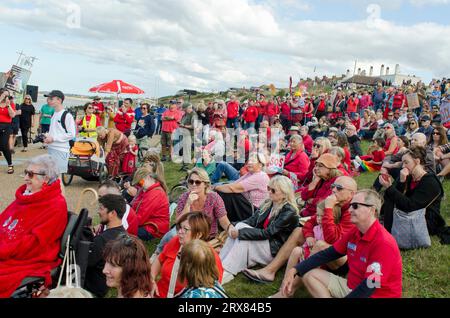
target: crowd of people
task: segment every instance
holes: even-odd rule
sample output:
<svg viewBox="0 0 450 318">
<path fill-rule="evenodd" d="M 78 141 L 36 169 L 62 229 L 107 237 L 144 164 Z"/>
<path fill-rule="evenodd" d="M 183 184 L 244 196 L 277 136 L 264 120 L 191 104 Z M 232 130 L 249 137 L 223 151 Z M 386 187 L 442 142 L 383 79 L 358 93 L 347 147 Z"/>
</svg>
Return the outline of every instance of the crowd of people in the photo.
<svg viewBox="0 0 450 318">
<path fill-rule="evenodd" d="M 107 107 L 97 98 L 83 107 L 84 115 L 76 120 L 63 108 L 64 94 L 55 90 L 46 95 L 49 103 L 42 107 L 40 122 L 44 145 L 49 153 L 32 159 L 26 166 L 23 186 L 17 190 L 15 199 L 0 216 L 0 297 L 9 297 L 26 276 L 44 276 L 46 288 L 52 286 L 50 271 L 60 263 L 58 248 L 67 219 L 67 207 L 59 176 L 67 171 L 70 144 L 76 137 L 96 139 L 104 150 L 110 179 L 99 186 L 99 226 L 90 227 L 85 239 L 92 240 L 83 287 L 96 297 L 106 297 L 109 288 L 116 288 L 118 297 L 153 298 L 222 298 L 227 297 L 225 286 L 240 272 L 254 282 L 272 283 L 278 270 L 287 265 L 283 281 L 274 297 L 292 297 L 297 289 L 304 287 L 314 297 L 402 297 L 402 258 L 394 229 L 396 213 L 400 210 L 408 215 L 424 209 L 427 235 L 438 235 L 448 245 L 449 232 L 440 209 L 444 193 L 442 182 L 450 170 L 450 121 L 446 123 L 439 111 L 441 104 L 450 102 L 450 82 L 443 78 L 426 87 L 422 84 L 384 87 L 379 83 L 370 95 L 368 90 L 354 91 L 337 88 L 333 94 L 298 94 L 282 97 L 258 95 L 254 98 L 242 100 L 233 95 L 227 101 L 219 100 L 193 105 L 181 99 L 170 101 L 168 108 L 152 106 L 144 101 L 136 108 L 132 99 L 127 98 L 117 111 L 110 103 Z M 33 125 L 34 107 L 27 99 L 19 110 L 12 105 L 7 90 L 0 92 L 0 146 L 8 165 L 8 173 L 14 173 L 10 143 L 14 118 L 20 115 L 20 127 L 23 137 Z M 178 199 L 172 221 L 164 168 L 164 161 L 180 162 L 180 171 L 186 171 L 187 191 Z M 379 173 L 371 190 L 358 188 L 354 177 L 366 172 Z M 161 135 L 161 153 L 149 149 L 139 161 L 136 157 L 140 147 L 153 148 L 157 134 Z M 405 94 L 418 93 L 420 108 L 410 108 Z M 143 242 L 159 240 L 156 250 L 150 256 Z M 130 175 L 126 182 L 119 184 L 114 181 L 121 172 Z M 366 154 L 362 152 L 361 140 L 368 140 L 371 144 Z"/>
</svg>

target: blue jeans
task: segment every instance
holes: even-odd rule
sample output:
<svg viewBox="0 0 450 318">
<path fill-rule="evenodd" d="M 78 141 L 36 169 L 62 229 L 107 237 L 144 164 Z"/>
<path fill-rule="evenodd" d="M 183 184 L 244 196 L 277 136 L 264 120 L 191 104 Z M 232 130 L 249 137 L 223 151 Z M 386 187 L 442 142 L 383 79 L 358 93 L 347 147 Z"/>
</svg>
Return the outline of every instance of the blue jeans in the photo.
<svg viewBox="0 0 450 318">
<path fill-rule="evenodd" d="M 239 170 L 238 172 L 233 166 L 226 162 L 219 162 L 216 167 L 216 169 L 214 173 L 211 178 L 211 184 L 214 184 L 218 182 L 221 178 L 224 172 L 227 178 L 231 181 L 234 181 L 240 178 Z"/>
<path fill-rule="evenodd" d="M 227 117 L 226 127 L 229 128 L 238 128 L 239 126 L 239 117 L 237 117 L 232 119 L 228 118 Z"/>
<path fill-rule="evenodd" d="M 243 128 L 246 130 L 250 128 L 256 129 L 255 128 L 255 122 L 251 122 L 251 123 L 244 122 Z"/>
<path fill-rule="evenodd" d="M 144 241 L 150 241 L 154 239 L 154 237 L 143 227 L 139 227 L 138 230 L 138 238 L 139 238 Z"/>
<path fill-rule="evenodd" d="M 164 247 L 168 242 L 172 240 L 172 238 L 176 236 L 177 235 L 177 231 L 175 226 L 164 235 L 159 243 L 156 248 L 155 253 L 159 255 L 163 250 Z"/>
</svg>

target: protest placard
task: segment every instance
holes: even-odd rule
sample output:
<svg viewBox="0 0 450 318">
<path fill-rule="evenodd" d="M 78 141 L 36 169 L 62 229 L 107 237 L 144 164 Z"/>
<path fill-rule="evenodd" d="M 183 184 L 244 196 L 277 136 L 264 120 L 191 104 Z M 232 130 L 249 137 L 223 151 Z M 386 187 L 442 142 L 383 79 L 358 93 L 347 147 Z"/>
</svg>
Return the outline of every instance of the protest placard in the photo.
<svg viewBox="0 0 450 318">
<path fill-rule="evenodd" d="M 267 171 L 270 173 L 280 173 L 283 171 L 284 167 L 285 160 L 285 156 L 278 154 L 272 154 L 270 157 L 269 162 L 267 167 Z"/>
<path fill-rule="evenodd" d="M 417 93 L 411 93 L 406 95 L 407 100 L 409 109 L 415 109 L 420 107 L 420 105 L 418 95 Z"/>
<path fill-rule="evenodd" d="M 445 124 L 449 122 L 450 122 L 450 101 L 446 100 L 447 101 L 442 102 L 440 108 L 441 120 L 441 124 Z"/>
</svg>

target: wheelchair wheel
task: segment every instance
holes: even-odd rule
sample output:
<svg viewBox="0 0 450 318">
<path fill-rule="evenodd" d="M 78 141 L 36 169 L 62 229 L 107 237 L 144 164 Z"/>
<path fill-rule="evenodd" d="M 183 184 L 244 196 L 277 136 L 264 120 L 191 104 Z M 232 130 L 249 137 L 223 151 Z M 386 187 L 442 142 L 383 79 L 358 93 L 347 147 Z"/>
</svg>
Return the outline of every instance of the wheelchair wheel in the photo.
<svg viewBox="0 0 450 318">
<path fill-rule="evenodd" d="M 98 178 L 100 183 L 101 183 L 105 182 L 108 178 L 108 170 L 106 166 L 104 164 L 100 166 L 99 171 L 99 178 Z"/>
<path fill-rule="evenodd" d="M 67 174 L 63 173 L 62 175 L 61 173 L 61 178 L 64 185 L 65 186 L 69 186 L 71 183 L 73 179 L 74 175 Z"/>
<path fill-rule="evenodd" d="M 188 191 L 188 188 L 184 185 L 176 185 L 170 190 L 169 195 L 169 202 L 172 203 L 177 203 L 181 195 Z"/>
</svg>

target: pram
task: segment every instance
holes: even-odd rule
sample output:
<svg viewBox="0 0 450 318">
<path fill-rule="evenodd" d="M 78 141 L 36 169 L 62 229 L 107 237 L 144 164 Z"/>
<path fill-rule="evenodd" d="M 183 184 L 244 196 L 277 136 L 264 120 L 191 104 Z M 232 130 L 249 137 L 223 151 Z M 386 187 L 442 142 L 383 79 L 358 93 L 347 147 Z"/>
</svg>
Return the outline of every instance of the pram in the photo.
<svg viewBox="0 0 450 318">
<path fill-rule="evenodd" d="M 85 138 L 77 138 L 72 148 L 71 149 L 68 164 L 68 170 L 67 174 L 63 174 L 62 177 L 63 184 L 66 186 L 70 185 L 74 176 L 78 176 L 87 181 L 97 181 L 104 182 L 108 177 L 108 171 L 105 162 L 105 156 L 104 151 L 96 140 L 83 137 Z"/>
</svg>

